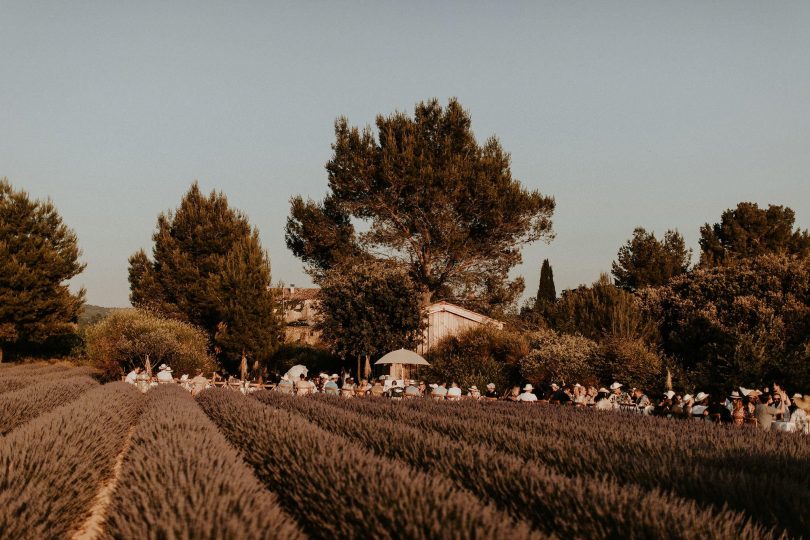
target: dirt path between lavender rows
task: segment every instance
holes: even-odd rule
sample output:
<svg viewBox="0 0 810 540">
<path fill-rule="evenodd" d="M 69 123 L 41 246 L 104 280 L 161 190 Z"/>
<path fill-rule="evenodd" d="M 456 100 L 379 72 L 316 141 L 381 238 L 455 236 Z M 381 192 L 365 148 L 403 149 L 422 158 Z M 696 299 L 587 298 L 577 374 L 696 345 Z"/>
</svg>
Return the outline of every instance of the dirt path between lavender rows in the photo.
<svg viewBox="0 0 810 540">
<path fill-rule="evenodd" d="M 103 530 L 103 526 L 111 499 L 119 480 L 123 465 L 123 461 L 131 446 L 132 438 L 137 422 L 128 431 L 123 447 L 121 451 L 116 458 L 110 478 L 102 483 L 93 502 L 89 516 L 79 528 L 71 537 L 71 540 L 95 540 L 100 537 Z"/>
</svg>

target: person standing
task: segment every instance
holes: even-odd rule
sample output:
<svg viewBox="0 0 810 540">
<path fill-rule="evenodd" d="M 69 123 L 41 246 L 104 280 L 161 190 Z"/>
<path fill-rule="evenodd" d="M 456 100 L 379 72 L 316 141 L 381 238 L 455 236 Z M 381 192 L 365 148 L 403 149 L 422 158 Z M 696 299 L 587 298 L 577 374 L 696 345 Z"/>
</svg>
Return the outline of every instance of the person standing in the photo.
<svg viewBox="0 0 810 540">
<path fill-rule="evenodd" d="M 784 403 L 788 399 L 781 399 L 778 407 L 771 406 L 771 401 L 769 395 L 753 391 L 749 396 L 753 395 L 755 402 L 755 410 L 754 415 L 760 428 L 764 431 L 770 430 L 776 416 L 784 412 Z"/>
</svg>

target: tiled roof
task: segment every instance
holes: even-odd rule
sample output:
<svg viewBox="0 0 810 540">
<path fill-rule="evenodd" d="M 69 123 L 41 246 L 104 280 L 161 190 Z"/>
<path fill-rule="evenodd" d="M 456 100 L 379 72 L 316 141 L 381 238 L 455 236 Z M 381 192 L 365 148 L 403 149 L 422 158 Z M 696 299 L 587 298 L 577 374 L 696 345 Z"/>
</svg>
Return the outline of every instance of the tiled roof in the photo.
<svg viewBox="0 0 810 540">
<path fill-rule="evenodd" d="M 315 299 L 320 289 L 318 288 L 295 288 L 292 292 L 288 286 L 283 288 L 274 288 L 273 291 L 277 298 L 287 301 L 295 302 Z"/>
</svg>

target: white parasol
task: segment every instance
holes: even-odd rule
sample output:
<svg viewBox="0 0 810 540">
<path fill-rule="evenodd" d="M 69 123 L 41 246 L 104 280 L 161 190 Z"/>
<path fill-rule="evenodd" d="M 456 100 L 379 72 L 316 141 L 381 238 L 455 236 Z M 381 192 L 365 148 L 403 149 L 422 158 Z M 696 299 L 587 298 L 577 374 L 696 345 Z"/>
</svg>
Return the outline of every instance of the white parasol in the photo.
<svg viewBox="0 0 810 540">
<path fill-rule="evenodd" d="M 295 365 L 289 369 L 286 375 L 290 380 L 295 381 L 299 380 L 301 374 L 308 375 L 308 368 L 302 365 Z"/>
<path fill-rule="evenodd" d="M 377 365 L 389 365 L 393 364 L 410 365 L 430 365 L 423 357 L 412 351 L 404 349 L 400 349 L 388 353 L 374 363 Z"/>
</svg>

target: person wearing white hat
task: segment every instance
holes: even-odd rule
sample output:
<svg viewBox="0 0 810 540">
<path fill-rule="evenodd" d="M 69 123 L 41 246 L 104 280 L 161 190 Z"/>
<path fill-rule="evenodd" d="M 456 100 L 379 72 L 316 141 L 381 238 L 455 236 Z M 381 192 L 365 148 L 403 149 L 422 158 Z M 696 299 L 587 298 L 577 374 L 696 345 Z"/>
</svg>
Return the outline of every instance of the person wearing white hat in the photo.
<svg viewBox="0 0 810 540">
<path fill-rule="evenodd" d="M 162 384 L 171 383 L 174 381 L 171 368 L 165 364 L 161 364 L 159 368 L 159 373 L 158 371 L 157 378 L 158 382 Z"/>
<path fill-rule="evenodd" d="M 289 376 L 285 374 L 281 378 L 275 389 L 273 390 L 282 394 L 290 395 L 294 393 L 294 385 Z"/>
<path fill-rule="evenodd" d="M 805 397 L 797 393 L 792 398 L 793 403 L 792 407 L 791 420 L 795 427 L 795 432 L 806 435 L 810 434 L 810 418 L 808 418 L 808 412 L 810 412 L 810 396 Z"/>
<path fill-rule="evenodd" d="M 535 388 L 530 384 L 526 384 L 523 388 L 523 392 L 518 395 L 516 401 L 523 402 L 532 403 L 537 401 L 537 396 L 531 391 Z"/>
<path fill-rule="evenodd" d="M 709 395 L 701 391 L 695 397 L 695 405 L 693 405 L 690 413 L 693 418 L 700 419 L 705 419 L 708 415 L 709 402 L 708 401 Z"/>
<path fill-rule="evenodd" d="M 610 392 L 607 388 L 601 387 L 597 392 L 595 399 L 594 409 L 606 411 L 614 408 L 609 396 Z"/>
<path fill-rule="evenodd" d="M 612 405 L 614 409 L 619 409 L 622 405 L 628 401 L 627 396 L 623 394 L 621 388 L 624 386 L 618 382 L 613 382 L 609 387 L 612 393 L 609 398 Z"/>
<path fill-rule="evenodd" d="M 450 387 L 447 391 L 446 398 L 449 401 L 459 401 L 461 398 L 462 390 L 456 382 L 452 382 Z"/>
<path fill-rule="evenodd" d="M 405 389 L 405 397 L 410 399 L 417 398 L 421 397 L 421 393 L 416 381 L 414 380 L 409 380 L 407 385 Z"/>
<path fill-rule="evenodd" d="M 486 391 L 484 395 L 484 399 L 488 401 L 496 401 L 500 396 L 496 389 L 496 385 L 490 382 L 486 386 Z"/>
<path fill-rule="evenodd" d="M 481 398 L 481 394 L 476 385 L 472 385 L 468 390 L 468 398 L 475 400 L 479 400 Z"/>
</svg>

